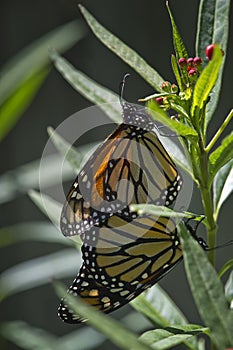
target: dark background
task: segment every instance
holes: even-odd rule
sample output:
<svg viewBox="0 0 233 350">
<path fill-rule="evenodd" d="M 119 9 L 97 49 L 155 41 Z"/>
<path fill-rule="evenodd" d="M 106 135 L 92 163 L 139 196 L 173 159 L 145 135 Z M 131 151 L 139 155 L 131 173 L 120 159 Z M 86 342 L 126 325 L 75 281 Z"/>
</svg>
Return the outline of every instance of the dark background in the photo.
<svg viewBox="0 0 233 350">
<path fill-rule="evenodd" d="M 112 1 L 101 0 L 95 1 L 83 0 L 82 4 L 106 27 L 138 52 L 168 80 L 173 81 L 173 77 L 170 64 L 170 57 L 173 52 L 170 24 L 164 1 L 154 1 L 124 0 Z M 50 125 L 56 127 L 69 115 L 90 105 L 90 103 L 73 90 L 54 68 L 49 75 L 32 104 L 14 128 L 1 144 L 0 151 L 0 163 L 1 173 L 33 160 L 40 158 L 47 139 L 46 127 Z M 76 1 L 70 0 L 11 1 L 1 0 L 0 23 L 0 35 L 1 39 L 0 60 L 1 65 L 25 46 L 57 26 L 76 18 L 81 18 Z M 147 84 L 133 71 L 99 42 L 89 30 L 88 35 L 65 54 L 66 58 L 96 81 L 116 92 L 124 74 L 129 71 L 132 76 L 127 86 L 126 99 L 135 103 L 138 98 L 153 93 L 152 88 Z M 35 326 L 46 329 L 58 335 L 64 334 L 76 328 L 63 324 L 56 316 L 57 299 L 51 286 L 43 286 L 9 298 L 2 305 L 1 317 L 5 320 L 23 319 Z M 182 263 L 160 283 L 188 317 L 191 323 L 201 323 L 189 291 Z M 194 45 L 199 1 L 175 0 L 170 4 L 177 23 L 190 55 L 194 55 L 195 49 Z M 23 196 L 1 207 L 0 225 L 3 226 L 24 221 L 45 218 L 27 196 Z M 232 95 L 233 29 L 231 21 L 229 44 L 230 51 L 227 56 L 221 98 L 215 117 L 209 128 L 209 135 L 212 136 L 232 106 Z M 19 262 L 60 249 L 58 246 L 26 243 L 2 251 L 1 269 L 5 269 Z M 224 206 L 219 219 L 219 242 L 227 241 L 232 234 L 232 226 L 229 222 L 230 218 L 232 197 Z M 230 247 L 217 251 L 217 263 L 220 268 L 230 257 Z M 190 210 L 201 213 L 202 209 L 198 193 L 194 192 Z M 14 350 L 18 348 L 7 342 L 3 349 Z"/>
</svg>

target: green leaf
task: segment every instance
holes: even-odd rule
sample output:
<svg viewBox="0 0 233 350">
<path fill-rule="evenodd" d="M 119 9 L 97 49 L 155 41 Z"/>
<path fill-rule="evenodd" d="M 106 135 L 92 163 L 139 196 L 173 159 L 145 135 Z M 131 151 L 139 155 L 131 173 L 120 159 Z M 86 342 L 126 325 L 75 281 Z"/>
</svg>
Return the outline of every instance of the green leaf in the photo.
<svg viewBox="0 0 233 350">
<path fill-rule="evenodd" d="M 82 5 L 78 5 L 85 19 L 93 32 L 101 42 L 117 55 L 140 75 L 157 91 L 162 91 L 161 85 L 165 80 L 137 53 L 103 27 Z"/>
<path fill-rule="evenodd" d="M 75 313 L 86 319 L 87 318 L 89 324 L 102 333 L 115 344 L 121 349 L 127 350 L 131 348 L 135 350 L 150 350 L 150 347 L 144 344 L 138 340 L 136 335 L 130 331 L 126 329 L 118 322 L 103 314 L 96 309 L 88 305 L 79 298 L 71 295 L 67 294 L 65 288 L 59 283 L 55 283 L 55 288 L 58 296 L 62 298 L 66 294 L 66 299 L 69 306 L 73 309 Z"/>
<path fill-rule="evenodd" d="M 0 194 L 0 203 L 3 203 L 12 200 L 18 196 L 26 193 L 32 188 L 36 189 L 40 188 L 40 184 L 43 184 L 43 188 L 54 186 L 61 181 L 61 167 L 62 169 L 62 180 L 65 181 L 72 179 L 78 174 L 72 167 L 70 162 L 64 161 L 64 157 L 59 154 L 53 154 L 43 157 L 42 159 L 33 161 L 27 164 L 23 165 L 11 170 L 0 176 L 0 185 L 1 189 Z M 80 146 L 77 152 L 77 160 L 80 154 L 82 162 L 89 152 L 94 150 L 92 149 L 98 145 L 95 143 Z M 81 167 L 81 160 L 80 165 Z"/>
<path fill-rule="evenodd" d="M 15 321 L 2 324 L 0 328 L 0 332 L 2 336 L 15 344 L 19 347 L 29 350 L 74 350 L 79 345 L 78 350 L 86 350 L 95 349 L 97 346 L 102 344 L 105 339 L 105 337 L 99 333 L 93 330 L 88 327 L 81 329 L 73 331 L 61 337 L 57 337 L 54 335 L 40 328 L 33 327 L 25 322 L 21 321 Z"/>
<path fill-rule="evenodd" d="M 182 325 L 178 324 L 173 324 L 175 325 L 171 327 L 167 327 L 166 329 L 171 332 L 175 334 L 184 333 L 188 333 L 194 335 L 201 334 L 199 333 L 204 333 L 209 334 L 209 330 L 207 327 L 199 326 L 201 325 L 191 324 Z"/>
<path fill-rule="evenodd" d="M 172 53 L 171 60 L 173 72 L 175 76 L 177 83 L 179 87 L 180 91 L 183 91 L 182 81 L 181 78 L 178 66 L 176 57 Z"/>
<path fill-rule="evenodd" d="M 213 196 L 214 208 L 215 216 L 217 219 L 220 210 L 223 204 L 233 191 L 233 160 L 231 160 L 221 168 L 219 169 L 214 178 L 213 185 Z"/>
<path fill-rule="evenodd" d="M 180 310 L 167 294 L 166 294 L 164 290 L 159 287 L 159 285 L 156 285 L 151 288 L 147 292 L 140 295 L 130 303 L 136 310 L 151 320 L 153 324 L 157 327 L 163 327 L 163 328 L 177 324 L 182 325 L 186 325 L 187 321 L 185 317 Z M 195 338 L 185 341 L 187 347 L 192 350 L 197 349 L 197 343 Z"/>
<path fill-rule="evenodd" d="M 170 349 L 170 348 L 182 343 L 192 337 L 192 335 L 190 334 L 177 334 L 175 335 L 172 333 L 162 329 L 155 329 L 157 330 L 148 331 L 143 334 L 138 338 L 147 344 L 153 349 L 157 350 L 161 350 Z"/>
<path fill-rule="evenodd" d="M 17 121 L 23 113 L 31 103 L 38 90 L 47 76 L 49 71 L 48 68 L 45 68 L 37 71 L 27 79 L 23 81 L 9 97 L 0 107 L 0 142 L 4 138 L 13 127 Z"/>
<path fill-rule="evenodd" d="M 52 52 L 51 56 L 56 68 L 69 83 L 73 88 L 93 103 L 97 105 L 108 115 L 110 119 L 116 122 L 122 122 L 122 116 L 121 118 L 122 109 L 119 103 L 119 96 L 108 89 L 96 83 L 96 82 L 80 71 L 74 68 L 68 61 L 57 54 L 58 53 Z"/>
<path fill-rule="evenodd" d="M 219 272 L 218 274 L 220 276 L 218 277 L 222 277 L 228 270 L 233 268 L 233 259 L 230 260 L 224 264 L 224 265 Z"/>
<path fill-rule="evenodd" d="M 47 195 L 38 192 L 31 189 L 28 193 L 30 198 L 35 204 L 47 217 L 51 218 L 54 223 L 59 227 L 60 221 L 61 211 L 62 207 L 61 203 L 58 202 L 53 199 Z"/>
<path fill-rule="evenodd" d="M 197 138 L 197 134 L 195 130 L 186 125 L 181 123 L 178 121 L 170 119 L 168 115 L 161 109 L 155 101 L 150 101 L 148 104 L 148 111 L 154 119 L 160 122 L 166 126 L 173 130 L 180 136 L 193 137 Z"/>
<path fill-rule="evenodd" d="M 229 30 L 230 10 L 231 0 L 201 0 L 200 4 L 198 22 L 198 27 L 196 41 L 196 55 L 205 58 L 205 48 L 210 44 L 219 43 L 222 50 L 226 53 L 227 49 L 228 35 Z M 214 88 L 213 87 L 212 95 L 211 99 L 207 106 L 207 122 L 209 122 L 216 108 L 219 98 L 221 87 L 222 78 L 225 60 L 225 55 L 222 61 L 222 65 L 219 74 L 218 79 Z"/>
<path fill-rule="evenodd" d="M 224 138 L 220 146 L 214 151 L 210 154 L 209 159 L 209 165 L 210 183 L 211 183 L 214 177 L 219 170 L 221 168 L 225 165 L 230 161 L 232 161 L 233 157 L 233 131 L 232 133 Z"/>
<path fill-rule="evenodd" d="M 211 91 L 216 83 L 221 66 L 223 58 L 222 52 L 218 45 L 216 45 L 214 51 L 213 57 L 212 59 L 204 69 L 201 73 L 196 83 L 193 94 L 193 102 L 191 108 L 191 114 L 194 118 L 195 116 L 197 111 L 201 111 L 207 102 Z M 214 98 L 213 95 L 212 98 Z"/>
<path fill-rule="evenodd" d="M 49 283 L 54 279 L 63 278 L 77 274 L 78 267 L 81 265 L 81 254 L 74 248 L 68 248 L 51 254 L 30 260 L 28 260 L 6 270 L 0 275 L 0 291 L 1 293 L 0 300 L 20 292 Z"/>
<path fill-rule="evenodd" d="M 227 299 L 231 305 L 231 310 L 233 307 L 233 272 L 232 270 L 227 281 L 225 285 L 225 295 Z"/>
<path fill-rule="evenodd" d="M 22 321 L 15 321 L 13 322 L 9 322 L 1 325 L 0 329 L 0 333 L 1 333 L 3 337 L 18 345 L 23 349 L 28 350 L 56 350 L 53 346 L 56 339 L 56 337 L 50 333 L 42 329 L 33 327 Z"/>
<path fill-rule="evenodd" d="M 67 239 L 62 236 L 57 228 L 53 225 L 49 223 L 40 221 L 35 221 L 33 222 L 29 222 L 19 223 L 11 226 L 5 227 L 0 229 L 0 248 L 19 243 L 26 241 L 42 242 L 51 243 L 56 243 L 66 245 L 72 245 L 71 240 Z"/>
<path fill-rule="evenodd" d="M 203 216 L 202 215 L 198 215 L 190 212 L 177 212 L 165 206 L 161 206 L 150 204 L 133 204 L 129 206 L 132 211 L 137 211 L 139 215 L 146 214 L 158 216 L 172 217 L 181 218 L 194 218 L 194 216 L 196 220 L 202 220 Z"/>
<path fill-rule="evenodd" d="M 172 26 L 173 34 L 173 42 L 177 60 L 178 60 L 181 58 L 188 58 L 188 54 L 183 41 L 180 35 L 176 25 L 167 1 L 166 3 L 170 18 Z"/>
<path fill-rule="evenodd" d="M 185 227 L 180 225 L 180 231 L 181 241 L 184 250 L 183 254 L 186 272 L 191 290 L 199 312 L 205 324 L 210 330 L 210 336 L 215 345 L 219 349 L 224 349 L 231 346 L 233 342 L 232 330 L 233 328 L 233 318 L 228 306 L 227 301 L 224 295 L 223 287 L 214 269 L 208 260 L 204 250 L 200 246 L 197 241 L 194 240 Z"/>
<path fill-rule="evenodd" d="M 76 173 L 80 170 L 80 165 L 83 158 L 83 155 L 80 153 L 61 136 L 51 127 L 47 127 L 49 128 L 47 130 L 51 140 L 55 146 L 56 148 L 64 157 L 70 164 Z"/>
<path fill-rule="evenodd" d="M 3 67 L 0 72 L 1 79 L 0 90 L 0 141 L 10 131 L 17 121 L 22 115 L 32 101 L 36 93 L 46 77 L 49 71 L 50 66 L 50 62 L 48 50 L 50 46 L 62 52 L 69 48 L 84 36 L 84 30 L 80 23 L 74 21 L 57 28 L 36 41 L 24 49 L 8 62 Z"/>
<path fill-rule="evenodd" d="M 57 165 L 61 163 L 61 156 L 56 154 L 54 155 L 50 155 L 43 159 L 43 174 L 39 172 L 41 159 L 33 161 L 27 164 L 23 165 L 11 170 L 0 176 L 0 185 L 1 189 L 0 194 L 0 203 L 3 203 L 12 200 L 18 196 L 26 193 L 32 188 L 39 188 L 39 178 L 44 187 L 54 185 L 60 180 L 59 175 L 62 169 Z M 68 163 L 69 162 L 63 162 L 63 180 L 69 180 L 75 177 L 75 173 Z"/>
<path fill-rule="evenodd" d="M 60 52 L 63 52 L 72 46 L 85 35 L 85 31 L 81 22 L 74 21 L 54 29 L 25 48 L 3 66 L 0 73 L 1 78 L 0 95 L 0 104 L 10 96 L 20 84 L 34 74 L 49 65 L 50 61 L 48 49 L 51 48 L 55 49 Z"/>
</svg>

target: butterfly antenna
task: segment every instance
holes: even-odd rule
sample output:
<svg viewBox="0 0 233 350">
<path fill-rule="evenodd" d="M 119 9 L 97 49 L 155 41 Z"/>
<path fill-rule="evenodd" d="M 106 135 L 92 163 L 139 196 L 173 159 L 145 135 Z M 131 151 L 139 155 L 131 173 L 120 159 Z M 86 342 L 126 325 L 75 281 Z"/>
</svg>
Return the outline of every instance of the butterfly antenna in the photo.
<svg viewBox="0 0 233 350">
<path fill-rule="evenodd" d="M 126 82 L 127 77 L 131 76 L 130 75 L 128 72 L 126 75 L 125 73 L 123 80 L 120 85 L 119 90 L 120 90 L 119 93 L 120 104 L 123 106 L 124 102 L 124 97 L 123 99 L 124 91 L 124 90 Z"/>
<path fill-rule="evenodd" d="M 231 240 L 229 241 L 224 243 L 220 245 L 216 246 L 212 248 L 208 248 L 205 250 L 210 251 L 217 249 L 225 247 L 233 244 L 233 240 Z"/>
</svg>

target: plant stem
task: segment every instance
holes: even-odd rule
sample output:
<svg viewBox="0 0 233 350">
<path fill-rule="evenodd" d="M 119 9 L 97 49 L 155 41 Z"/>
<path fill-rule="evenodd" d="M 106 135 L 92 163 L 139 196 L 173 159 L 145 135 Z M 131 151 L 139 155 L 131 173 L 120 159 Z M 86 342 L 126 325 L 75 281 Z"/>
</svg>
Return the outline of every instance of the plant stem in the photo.
<svg viewBox="0 0 233 350">
<path fill-rule="evenodd" d="M 213 205 L 212 196 L 209 184 L 208 160 L 208 154 L 204 146 L 203 140 L 200 134 L 199 136 L 199 144 L 200 160 L 199 167 L 200 171 L 199 180 L 199 186 L 201 194 L 204 209 L 208 224 L 207 228 L 208 232 L 208 247 L 211 248 L 216 246 L 216 235 L 217 227 L 216 222 L 214 218 L 214 212 Z M 215 252 L 216 251 L 212 250 L 208 252 L 208 258 L 210 262 L 214 265 L 215 261 Z"/>
<path fill-rule="evenodd" d="M 210 151 L 221 135 L 231 120 L 233 116 L 233 109 L 232 109 L 226 118 L 221 126 L 212 139 L 208 145 L 205 149 L 207 153 Z"/>
</svg>

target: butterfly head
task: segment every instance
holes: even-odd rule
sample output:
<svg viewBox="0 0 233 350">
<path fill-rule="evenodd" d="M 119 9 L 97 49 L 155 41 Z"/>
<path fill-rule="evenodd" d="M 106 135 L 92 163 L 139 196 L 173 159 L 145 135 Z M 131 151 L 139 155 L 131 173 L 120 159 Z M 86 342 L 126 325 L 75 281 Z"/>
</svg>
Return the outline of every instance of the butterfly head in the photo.
<svg viewBox="0 0 233 350">
<path fill-rule="evenodd" d="M 120 102 L 123 112 L 123 122 L 128 125 L 133 125 L 137 128 L 146 129 L 144 130 L 150 131 L 154 129 L 155 125 L 152 119 L 146 111 L 145 107 L 143 106 L 138 106 L 125 101 L 123 97 L 126 82 L 126 78 L 131 75 L 126 73 L 120 85 L 120 95 L 119 93 Z"/>
</svg>

